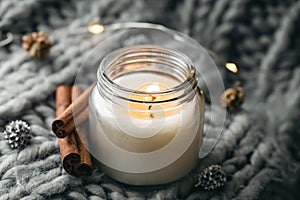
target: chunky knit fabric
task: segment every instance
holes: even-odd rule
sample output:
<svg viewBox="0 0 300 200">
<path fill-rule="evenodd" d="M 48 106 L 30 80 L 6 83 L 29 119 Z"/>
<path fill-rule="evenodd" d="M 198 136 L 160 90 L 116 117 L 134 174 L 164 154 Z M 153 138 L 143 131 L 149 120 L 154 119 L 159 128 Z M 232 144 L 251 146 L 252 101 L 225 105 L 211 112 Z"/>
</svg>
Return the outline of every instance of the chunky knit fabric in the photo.
<svg viewBox="0 0 300 200">
<path fill-rule="evenodd" d="M 290 0 L 280 1 L 220 0 L 216 1 L 202 0 L 162 0 L 158 1 L 144 0 L 135 1 L 125 0 L 63 0 L 0 0 L 0 27 L 1 39 L 8 32 L 12 32 L 16 37 L 13 43 L 5 47 L 0 47 L 0 131 L 4 130 L 5 124 L 12 120 L 21 119 L 27 121 L 31 126 L 32 137 L 30 145 L 20 151 L 11 149 L 1 133 L 0 138 L 0 199 L 20 199 L 24 200 L 41 199 L 88 199 L 92 200 L 109 199 L 237 199 L 295 199 L 299 196 L 295 188 L 299 187 L 300 137 L 299 127 L 300 103 L 300 28 L 300 2 Z M 57 141 L 50 129 L 50 125 L 55 116 L 55 108 L 54 91 L 59 84 L 73 82 L 82 60 L 96 43 L 92 36 L 84 34 L 73 34 L 80 27 L 84 27 L 99 16 L 104 24 L 128 21 L 145 21 L 159 23 L 187 34 L 225 58 L 238 64 L 240 71 L 238 78 L 244 83 L 246 98 L 241 110 L 227 115 L 226 125 L 219 141 L 211 153 L 201 161 L 195 171 L 175 183 L 158 187 L 132 187 L 117 183 L 103 175 L 101 171 L 96 170 L 91 178 L 78 178 L 70 176 L 62 169 Z M 54 45 L 47 60 L 32 60 L 22 48 L 19 36 L 35 31 L 48 32 Z M 221 164 L 229 175 L 227 183 L 223 189 L 216 191 L 207 191 L 194 189 L 196 174 L 211 164 Z M 207 116 L 212 112 L 219 111 L 206 111 Z"/>
</svg>

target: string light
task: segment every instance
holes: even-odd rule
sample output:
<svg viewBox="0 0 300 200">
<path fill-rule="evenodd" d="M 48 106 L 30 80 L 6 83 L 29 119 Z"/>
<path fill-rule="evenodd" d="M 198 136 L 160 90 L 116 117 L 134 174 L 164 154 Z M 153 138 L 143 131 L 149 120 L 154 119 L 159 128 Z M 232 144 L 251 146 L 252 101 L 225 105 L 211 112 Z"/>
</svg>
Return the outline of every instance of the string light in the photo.
<svg viewBox="0 0 300 200">
<path fill-rule="evenodd" d="M 237 65 L 235 63 L 227 62 L 225 65 L 226 68 L 230 71 L 234 73 L 237 73 L 238 71 Z"/>
<path fill-rule="evenodd" d="M 119 30 L 119 29 L 135 27 L 147 27 L 151 28 L 164 29 L 164 27 L 160 25 L 150 24 L 146 23 L 128 22 L 122 23 L 118 23 L 107 25 L 103 25 L 98 22 L 94 22 L 89 25 L 88 28 L 88 32 L 96 35 L 102 33 L 106 30 L 107 31 Z M 11 33 L 7 33 L 7 38 L 1 41 L 0 42 L 0 47 L 6 46 L 7 45 L 14 41 L 14 35 Z M 237 73 L 238 72 L 238 68 L 236 64 L 231 62 L 227 62 L 225 65 L 226 68 L 233 73 Z M 78 30 L 76 34 L 86 33 L 86 29 L 78 29 Z M 216 56 L 220 58 L 221 57 L 214 52 L 208 49 L 206 50 L 211 54 Z"/>
<path fill-rule="evenodd" d="M 104 32 L 104 26 L 100 24 L 96 23 L 89 25 L 88 30 L 90 33 L 95 34 L 99 34 L 103 32 Z"/>
</svg>

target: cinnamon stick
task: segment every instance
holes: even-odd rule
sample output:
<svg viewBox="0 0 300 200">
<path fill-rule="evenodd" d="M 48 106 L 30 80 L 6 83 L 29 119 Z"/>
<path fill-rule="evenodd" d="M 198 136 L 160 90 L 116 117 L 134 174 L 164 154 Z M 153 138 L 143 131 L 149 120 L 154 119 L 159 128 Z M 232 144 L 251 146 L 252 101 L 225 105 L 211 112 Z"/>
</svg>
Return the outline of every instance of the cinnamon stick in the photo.
<svg viewBox="0 0 300 200">
<path fill-rule="evenodd" d="M 75 116 L 75 120 L 73 117 L 70 122 L 63 127 L 58 128 L 57 131 L 60 135 L 68 135 L 74 130 L 76 126 L 75 125 L 79 126 L 82 123 L 86 120 L 87 120 L 89 114 L 89 110 L 88 106 L 85 108 L 79 113 Z"/>
<path fill-rule="evenodd" d="M 71 134 L 66 137 L 61 139 L 60 138 L 58 139 L 61 156 L 62 163 L 63 167 L 68 173 L 73 174 L 74 174 L 74 166 L 81 161 L 80 160 L 79 150 L 77 146 L 77 142 L 75 134 Z M 59 116 L 71 103 L 71 90 L 70 86 L 62 85 L 57 88 L 56 93 L 56 116 Z"/>
<path fill-rule="evenodd" d="M 74 166 L 74 172 L 76 175 L 83 176 L 87 176 L 92 175 L 92 171 L 93 171 L 92 167 L 92 163 L 90 154 L 85 146 L 86 144 L 87 146 L 87 141 L 86 134 L 83 133 L 87 130 L 88 130 L 88 126 L 86 125 L 89 123 L 85 123 L 80 125 L 79 126 L 78 124 L 77 129 L 80 134 L 80 138 L 77 132 L 74 134 L 76 138 L 77 144 L 79 150 L 80 156 L 80 162 Z M 72 89 L 72 99 L 76 99 L 77 98 L 81 95 L 83 91 L 82 91 L 81 87 L 77 86 L 73 86 Z"/>
<path fill-rule="evenodd" d="M 77 116 L 84 121 L 88 116 L 86 111 L 85 108 L 88 107 L 88 103 L 89 95 L 93 88 L 95 84 L 94 82 L 85 92 L 84 92 L 70 105 L 66 108 L 64 112 L 62 113 L 53 121 L 52 126 L 52 130 L 56 135 L 57 137 L 62 138 L 67 136 L 71 132 L 67 132 L 74 129 L 75 128 L 75 124 L 76 123 L 72 122 L 74 115 L 77 119 Z M 79 114 L 83 111 L 85 111 L 81 115 Z M 70 125 L 67 124 L 70 123 Z"/>
</svg>

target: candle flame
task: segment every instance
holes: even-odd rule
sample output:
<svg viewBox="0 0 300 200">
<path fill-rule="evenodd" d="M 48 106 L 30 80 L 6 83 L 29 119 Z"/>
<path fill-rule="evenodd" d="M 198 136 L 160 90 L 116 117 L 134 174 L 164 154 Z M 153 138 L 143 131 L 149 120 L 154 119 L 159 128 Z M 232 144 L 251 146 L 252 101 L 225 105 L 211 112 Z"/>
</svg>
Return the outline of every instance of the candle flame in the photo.
<svg viewBox="0 0 300 200">
<path fill-rule="evenodd" d="M 157 84 L 152 84 L 148 86 L 145 91 L 148 92 L 159 92 L 161 89 L 159 85 Z"/>
<path fill-rule="evenodd" d="M 91 33 L 95 34 L 99 34 L 103 32 L 104 30 L 104 26 L 100 24 L 94 23 L 96 24 L 92 24 L 88 27 L 88 31 Z"/>
<path fill-rule="evenodd" d="M 231 63 L 229 62 L 225 64 L 226 68 L 230 71 L 234 73 L 237 73 L 238 71 L 237 65 L 235 63 Z"/>
<path fill-rule="evenodd" d="M 145 119 L 149 120 L 155 118 L 160 118 L 173 115 L 179 113 L 180 113 L 182 108 L 178 107 L 176 107 L 177 103 L 175 102 L 161 102 L 159 101 L 163 101 L 175 98 L 173 94 L 161 94 L 160 91 L 164 91 L 168 89 L 168 88 L 158 82 L 150 82 L 152 83 L 147 83 L 139 88 L 137 88 L 137 91 L 142 91 L 146 93 L 144 94 L 137 94 L 133 93 L 129 99 L 141 101 L 143 102 L 138 103 L 131 101 L 128 102 L 128 108 L 130 108 L 128 112 L 129 116 L 135 117 L 136 118 Z"/>
</svg>

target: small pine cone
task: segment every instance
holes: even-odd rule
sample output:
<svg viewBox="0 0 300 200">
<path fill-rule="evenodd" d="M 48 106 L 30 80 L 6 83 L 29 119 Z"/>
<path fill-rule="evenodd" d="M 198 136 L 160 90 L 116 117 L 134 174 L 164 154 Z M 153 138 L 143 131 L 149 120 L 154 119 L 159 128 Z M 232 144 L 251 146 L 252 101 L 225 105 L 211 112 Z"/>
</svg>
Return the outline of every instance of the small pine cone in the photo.
<svg viewBox="0 0 300 200">
<path fill-rule="evenodd" d="M 21 120 L 17 120 L 11 122 L 7 125 L 5 131 L 3 133 L 8 143 L 13 149 L 18 148 L 20 149 L 21 148 L 25 146 L 25 145 L 31 137 L 29 133 L 30 132 L 30 128 L 28 124 L 25 122 Z"/>
<path fill-rule="evenodd" d="M 226 181 L 227 181 L 227 177 L 225 173 L 220 165 L 211 165 L 203 170 L 201 174 L 198 177 L 198 182 L 195 186 L 197 187 L 200 186 L 204 188 L 206 190 L 214 190 L 220 188 L 225 185 Z"/>
<path fill-rule="evenodd" d="M 237 82 L 235 88 L 230 88 L 225 91 L 221 98 L 221 104 L 224 108 L 225 107 L 231 112 L 235 109 L 240 107 L 242 104 L 244 100 L 245 95 L 244 94 L 242 84 L 239 82 Z"/>
<path fill-rule="evenodd" d="M 47 35 L 45 33 L 41 32 L 35 32 L 29 35 L 26 35 L 22 37 L 23 43 L 23 48 L 29 53 L 30 57 L 39 59 L 44 58 L 47 56 L 52 45 L 52 44 L 49 40 Z"/>
</svg>

